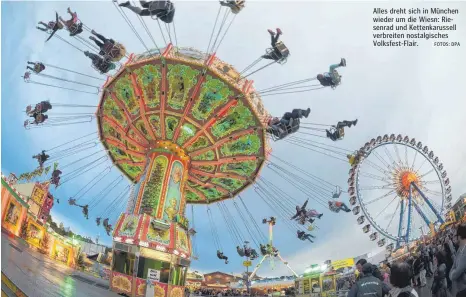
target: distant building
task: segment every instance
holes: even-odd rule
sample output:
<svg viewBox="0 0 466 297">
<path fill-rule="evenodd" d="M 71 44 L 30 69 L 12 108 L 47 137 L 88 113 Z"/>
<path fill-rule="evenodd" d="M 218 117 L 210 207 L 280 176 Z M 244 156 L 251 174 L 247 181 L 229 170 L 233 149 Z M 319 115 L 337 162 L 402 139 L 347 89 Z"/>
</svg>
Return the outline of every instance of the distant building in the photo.
<svg viewBox="0 0 466 297">
<path fill-rule="evenodd" d="M 210 273 L 204 274 L 204 278 L 203 287 L 206 287 L 218 289 L 223 289 L 230 288 L 231 283 L 235 283 L 235 275 L 225 273 L 218 271 Z"/>
<path fill-rule="evenodd" d="M 81 252 L 84 252 L 86 255 L 91 256 L 99 254 L 106 254 L 106 252 L 112 249 L 108 247 L 100 244 L 91 243 L 78 240 L 74 240 L 81 246 Z"/>
</svg>

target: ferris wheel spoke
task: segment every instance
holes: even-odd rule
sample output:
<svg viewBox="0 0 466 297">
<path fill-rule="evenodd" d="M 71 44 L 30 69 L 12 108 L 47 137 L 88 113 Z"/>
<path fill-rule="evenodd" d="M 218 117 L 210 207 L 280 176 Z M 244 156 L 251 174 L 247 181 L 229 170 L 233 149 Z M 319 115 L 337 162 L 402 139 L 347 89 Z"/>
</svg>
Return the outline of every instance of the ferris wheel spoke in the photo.
<svg viewBox="0 0 466 297">
<path fill-rule="evenodd" d="M 381 177 L 377 175 L 369 173 L 364 172 L 360 172 L 360 175 L 363 176 L 374 179 L 386 182 L 392 180 L 386 177 Z"/>
<path fill-rule="evenodd" d="M 396 215 L 401 203 L 401 200 L 398 200 L 397 206 L 394 212 L 393 213 L 391 218 L 385 230 L 388 232 L 388 230 Z"/>
<path fill-rule="evenodd" d="M 427 160 L 427 158 L 424 158 L 424 160 L 421 164 L 420 167 L 415 171 L 417 172 L 421 171 L 420 170 L 423 166 Z"/>
<path fill-rule="evenodd" d="M 434 180 L 432 181 L 421 181 L 420 184 L 422 185 L 433 184 L 440 183 L 440 180 Z"/>
<path fill-rule="evenodd" d="M 398 196 L 395 195 L 395 196 L 386 207 L 382 207 L 384 208 L 374 217 L 374 220 L 378 218 L 382 213 L 384 213 L 395 200 Z"/>
<path fill-rule="evenodd" d="M 388 184 L 390 185 L 376 186 L 371 186 L 359 188 L 360 191 L 370 190 L 374 190 L 387 189 L 395 190 L 396 188 L 394 184 Z"/>
<path fill-rule="evenodd" d="M 396 164 L 395 160 L 393 158 L 388 150 L 386 146 L 384 146 L 384 149 L 385 153 L 388 157 L 392 164 Z"/>
<path fill-rule="evenodd" d="M 435 196 L 442 196 L 443 194 L 443 193 L 436 191 L 430 190 L 429 188 L 425 187 L 423 189 L 426 193 L 433 194 Z"/>
<path fill-rule="evenodd" d="M 393 144 L 395 151 L 399 164 L 399 165 L 403 166 L 403 162 L 402 161 L 399 153 L 398 146 L 395 144 Z"/>
<path fill-rule="evenodd" d="M 368 160 L 367 159 L 366 163 L 375 169 L 382 173 L 386 176 L 390 178 L 391 178 L 390 173 L 379 166 Z"/>
<path fill-rule="evenodd" d="M 405 157 L 406 165 L 409 169 L 408 153 L 407 146 L 404 146 L 405 150 Z"/>
<path fill-rule="evenodd" d="M 395 192 L 395 189 L 392 190 L 385 194 L 379 197 L 375 198 L 374 199 L 369 201 L 366 204 L 364 201 L 364 205 L 367 206 L 382 199 L 391 195 Z"/>
<path fill-rule="evenodd" d="M 411 168 L 413 170 L 414 170 L 414 166 L 416 161 L 416 159 L 418 152 L 419 151 L 415 150 L 415 153 L 413 161 Z"/>
<path fill-rule="evenodd" d="M 373 154 L 374 152 L 374 154 L 380 162 L 384 164 L 386 167 L 391 169 L 392 167 L 389 163 L 384 160 L 382 156 L 380 156 L 380 154 L 374 151 Z"/>
<path fill-rule="evenodd" d="M 434 168 L 432 168 L 432 169 L 420 176 L 420 178 L 422 178 L 427 175 L 433 172 L 434 170 Z"/>
</svg>

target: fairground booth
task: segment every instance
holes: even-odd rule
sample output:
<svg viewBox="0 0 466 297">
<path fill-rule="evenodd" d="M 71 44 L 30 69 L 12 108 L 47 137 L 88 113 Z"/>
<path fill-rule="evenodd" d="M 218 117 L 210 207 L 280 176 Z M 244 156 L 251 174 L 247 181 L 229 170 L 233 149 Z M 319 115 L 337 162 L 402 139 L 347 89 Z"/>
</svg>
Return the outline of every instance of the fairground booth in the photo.
<svg viewBox="0 0 466 297">
<path fill-rule="evenodd" d="M 146 282 L 149 281 L 153 284 L 156 297 L 171 296 L 180 297 L 184 295 L 184 287 L 185 277 L 190 261 L 190 242 L 187 235 L 187 231 L 177 223 L 168 224 L 145 214 L 137 215 L 121 214 L 114 232 L 113 261 L 111 277 L 111 287 L 113 291 L 133 296 L 146 296 Z"/>
</svg>

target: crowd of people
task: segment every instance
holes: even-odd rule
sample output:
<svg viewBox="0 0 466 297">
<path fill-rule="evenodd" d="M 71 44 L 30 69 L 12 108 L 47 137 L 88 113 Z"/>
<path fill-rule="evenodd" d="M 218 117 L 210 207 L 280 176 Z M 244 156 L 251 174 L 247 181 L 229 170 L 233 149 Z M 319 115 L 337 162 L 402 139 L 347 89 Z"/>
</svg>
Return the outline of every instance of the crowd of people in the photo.
<svg viewBox="0 0 466 297">
<path fill-rule="evenodd" d="M 191 295 L 198 296 L 242 296 L 243 294 L 241 290 L 230 289 L 224 290 L 209 288 L 200 288 L 198 289 L 193 291 Z"/>
<path fill-rule="evenodd" d="M 466 297 L 466 223 L 451 225 L 439 233 L 430 241 L 418 246 L 417 251 L 405 259 L 387 263 L 382 269 L 369 263 L 363 258 L 355 264 L 360 273 L 355 283 L 351 287 L 347 297 L 371 296 L 376 297 L 424 297 L 419 295 L 415 288 L 421 288 L 427 286 L 427 277 L 433 277 L 432 284 L 430 288 L 433 297 Z"/>
</svg>

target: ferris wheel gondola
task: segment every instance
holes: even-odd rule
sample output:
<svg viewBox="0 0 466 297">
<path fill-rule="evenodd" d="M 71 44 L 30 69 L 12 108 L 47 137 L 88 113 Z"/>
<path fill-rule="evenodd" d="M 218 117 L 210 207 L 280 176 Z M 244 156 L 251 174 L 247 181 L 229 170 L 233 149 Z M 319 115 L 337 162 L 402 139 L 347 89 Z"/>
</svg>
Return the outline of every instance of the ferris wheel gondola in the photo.
<svg viewBox="0 0 466 297">
<path fill-rule="evenodd" d="M 391 134 L 386 134 L 372 139 L 364 144 L 351 158 L 353 158 L 352 167 L 349 173 L 348 186 L 349 200 L 353 208 L 353 214 L 358 215 L 362 213 L 357 219 L 358 224 L 369 223 L 363 227 L 364 233 L 368 233 L 373 227 L 376 231 L 369 236 L 372 241 L 376 240 L 379 235 L 396 242 L 397 246 L 419 239 L 422 235 L 421 226 L 429 226 L 444 222 L 443 215 L 448 208 L 451 200 L 451 186 L 447 174 L 439 160 L 429 148 L 413 138 L 406 136 Z M 398 213 L 399 217 L 398 227 L 392 223 Z M 379 246 L 386 243 L 378 241 Z"/>
</svg>

